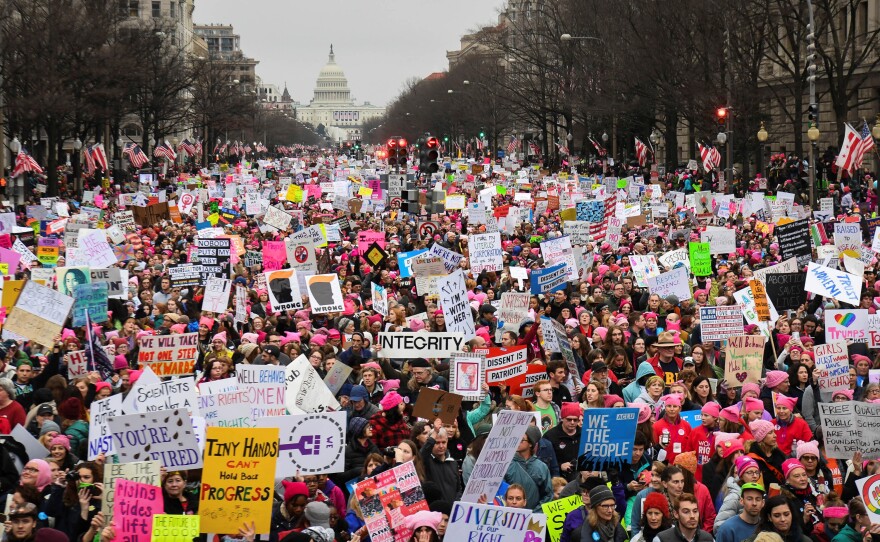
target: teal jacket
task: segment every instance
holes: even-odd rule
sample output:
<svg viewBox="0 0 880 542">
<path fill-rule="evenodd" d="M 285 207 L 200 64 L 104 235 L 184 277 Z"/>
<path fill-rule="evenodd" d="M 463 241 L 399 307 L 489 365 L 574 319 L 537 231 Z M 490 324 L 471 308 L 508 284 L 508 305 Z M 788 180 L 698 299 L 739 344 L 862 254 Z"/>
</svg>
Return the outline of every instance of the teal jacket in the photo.
<svg viewBox="0 0 880 542">
<path fill-rule="evenodd" d="M 643 362 L 638 366 L 636 374 L 636 379 L 623 389 L 623 398 L 628 404 L 636 400 L 645 388 L 640 381 L 645 377 L 651 376 L 657 374 L 649 362 Z"/>
</svg>

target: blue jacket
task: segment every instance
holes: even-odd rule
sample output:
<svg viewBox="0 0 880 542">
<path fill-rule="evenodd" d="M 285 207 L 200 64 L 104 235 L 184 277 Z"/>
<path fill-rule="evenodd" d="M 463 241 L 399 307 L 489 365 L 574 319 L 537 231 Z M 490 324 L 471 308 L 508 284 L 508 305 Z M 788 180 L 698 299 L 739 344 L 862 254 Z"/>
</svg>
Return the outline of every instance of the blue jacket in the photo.
<svg viewBox="0 0 880 542">
<path fill-rule="evenodd" d="M 645 388 L 639 381 L 644 377 L 655 375 L 657 374 L 650 363 L 644 362 L 638 365 L 636 375 L 636 379 L 623 389 L 623 398 L 628 404 L 636 400 Z"/>
</svg>

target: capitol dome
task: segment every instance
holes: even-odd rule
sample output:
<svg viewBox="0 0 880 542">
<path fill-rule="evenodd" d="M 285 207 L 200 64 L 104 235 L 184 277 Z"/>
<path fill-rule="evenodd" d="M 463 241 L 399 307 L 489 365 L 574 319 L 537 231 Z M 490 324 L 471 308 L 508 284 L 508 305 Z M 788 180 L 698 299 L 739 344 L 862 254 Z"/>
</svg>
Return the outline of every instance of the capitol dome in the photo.
<svg viewBox="0 0 880 542">
<path fill-rule="evenodd" d="M 311 103 L 351 103 L 351 92 L 348 86 L 347 80 L 343 71 L 335 61 L 335 54 L 331 43 L 329 56 L 327 64 L 320 70 L 314 90 L 314 96 Z"/>
</svg>

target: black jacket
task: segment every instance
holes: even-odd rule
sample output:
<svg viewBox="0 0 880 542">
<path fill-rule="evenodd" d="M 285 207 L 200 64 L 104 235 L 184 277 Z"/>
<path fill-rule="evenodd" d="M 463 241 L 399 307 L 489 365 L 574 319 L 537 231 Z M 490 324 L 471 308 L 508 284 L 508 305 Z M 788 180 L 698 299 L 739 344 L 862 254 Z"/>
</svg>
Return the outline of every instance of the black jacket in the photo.
<svg viewBox="0 0 880 542">
<path fill-rule="evenodd" d="M 656 538 L 661 542 L 692 542 L 685 538 L 676 525 L 659 533 Z M 697 529 L 697 530 L 694 542 L 714 542 L 713 536 L 701 529 Z"/>
<path fill-rule="evenodd" d="M 463 490 L 461 477 L 459 471 L 457 462 L 447 452 L 445 460 L 438 460 L 432 453 L 435 442 L 433 435 L 428 437 L 427 441 L 420 451 L 424 465 L 426 479 L 434 482 L 439 489 L 443 499 L 449 502 L 455 502 L 460 496 Z"/>
</svg>

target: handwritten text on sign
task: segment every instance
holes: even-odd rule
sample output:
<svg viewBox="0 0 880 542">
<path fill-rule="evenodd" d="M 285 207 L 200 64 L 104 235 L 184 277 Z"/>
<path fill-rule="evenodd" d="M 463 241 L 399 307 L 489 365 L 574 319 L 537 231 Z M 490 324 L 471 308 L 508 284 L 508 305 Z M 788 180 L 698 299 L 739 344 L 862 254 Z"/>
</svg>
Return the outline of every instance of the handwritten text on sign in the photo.
<svg viewBox="0 0 880 542">
<path fill-rule="evenodd" d="M 159 376 L 171 376 L 192 374 L 195 363 L 198 356 L 198 333 L 187 333 L 186 334 L 142 337 L 139 341 L 140 348 L 138 357 L 138 361 L 141 366 L 149 366 Z"/>
</svg>

